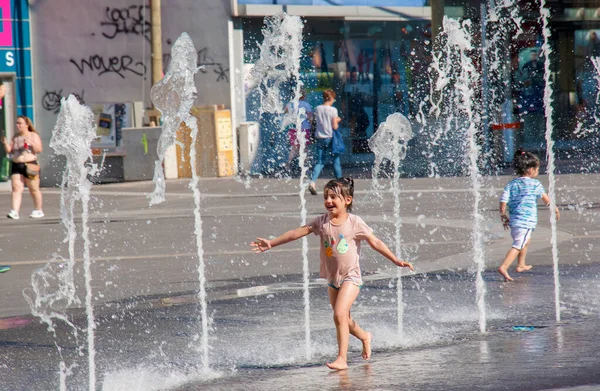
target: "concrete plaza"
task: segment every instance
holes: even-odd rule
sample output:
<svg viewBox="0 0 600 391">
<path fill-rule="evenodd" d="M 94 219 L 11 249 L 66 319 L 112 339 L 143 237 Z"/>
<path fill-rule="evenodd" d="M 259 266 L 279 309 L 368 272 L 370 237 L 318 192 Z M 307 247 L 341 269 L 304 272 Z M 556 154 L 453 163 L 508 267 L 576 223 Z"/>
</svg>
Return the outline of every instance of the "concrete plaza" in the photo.
<svg viewBox="0 0 600 391">
<path fill-rule="evenodd" d="M 401 179 L 401 255 L 415 264 L 417 274 L 404 276 L 405 334 L 396 334 L 395 270 L 390 263 L 367 247 L 361 260 L 366 283 L 353 315 L 376 335 L 374 360 L 368 365 L 355 360 L 345 373 L 329 374 L 321 364 L 335 352 L 335 335 L 323 283 L 318 278 L 318 241 L 308 237 L 311 280 L 311 323 L 313 354 L 308 360 L 304 351 L 301 242 L 291 243 L 264 254 L 253 255 L 247 244 L 257 236 L 277 235 L 300 224 L 300 205 L 298 179 L 204 179 L 200 181 L 203 249 L 208 283 L 208 307 L 211 318 L 211 374 L 193 376 L 189 373 L 202 372 L 197 360 L 198 312 L 198 257 L 194 232 L 193 199 L 186 180 L 167 181 L 166 203 L 150 207 L 146 195 L 154 186 L 146 181 L 93 186 L 89 221 L 91 245 L 93 302 L 97 320 L 98 383 L 105 389 L 132 389 L 126 378 L 137 379 L 143 389 L 282 389 L 395 389 L 436 390 L 473 389 L 540 390 L 573 386 L 595 387 L 600 381 L 597 335 L 599 234 L 597 204 L 600 175 L 557 175 L 557 200 L 562 214 L 557 233 L 562 286 L 560 293 L 562 320 L 556 323 L 548 209 L 540 206 L 540 221 L 527 256 L 533 272 L 515 275 L 515 283 L 504 283 L 495 270 L 511 244 L 498 219 L 498 197 L 509 176 L 483 177 L 481 212 L 484 218 L 487 301 L 487 334 L 479 334 L 471 237 L 473 226 L 473 198 L 469 178 Z M 85 350 L 79 356 L 85 337 L 73 338 L 69 328 L 59 324 L 56 337 L 32 317 L 23 293 L 31 294 L 31 273 L 60 256 L 67 258 L 66 231 L 60 220 L 60 189 L 43 189 L 45 219 L 4 220 L 0 225 L 0 264 L 12 265 L 12 270 L 0 276 L 0 375 L 11 390 L 57 389 L 59 385 L 57 344 L 63 347 L 63 361 L 76 364 L 67 380 L 73 389 L 87 389 Z M 394 245 L 393 197 L 389 190 L 374 194 L 370 180 L 356 180 L 354 212 L 362 217 L 392 249 Z M 81 264 L 83 242 L 79 236 L 76 246 L 78 298 L 85 295 Z M 309 218 L 324 212 L 322 198 L 306 194 Z M 65 311 L 74 324 L 85 330 L 85 316 L 80 305 Z M 26 193 L 21 216 L 28 216 L 32 202 Z M 3 191 L 0 205 L 9 210 L 10 193 Z M 514 325 L 534 325 L 530 330 L 514 329 Z M 546 187 L 548 177 L 540 177 Z"/>
</svg>

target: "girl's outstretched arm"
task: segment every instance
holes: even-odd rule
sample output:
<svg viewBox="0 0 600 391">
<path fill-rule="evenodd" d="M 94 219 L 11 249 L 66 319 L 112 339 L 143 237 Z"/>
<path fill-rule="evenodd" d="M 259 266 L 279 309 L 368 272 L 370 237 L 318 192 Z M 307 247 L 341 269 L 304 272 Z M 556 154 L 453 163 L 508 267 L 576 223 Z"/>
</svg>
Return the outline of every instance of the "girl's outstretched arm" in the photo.
<svg viewBox="0 0 600 391">
<path fill-rule="evenodd" d="M 543 193 L 541 197 L 541 198 L 546 205 L 547 206 L 551 205 L 550 204 L 550 200 L 549 196 L 545 193 Z M 556 220 L 559 221 L 560 219 L 560 213 L 558 208 L 556 207 L 555 206 Z"/>
<path fill-rule="evenodd" d="M 400 267 L 408 267 L 412 271 L 414 271 L 414 267 L 411 263 L 398 259 L 386 245 L 386 244 L 379 239 L 374 235 L 370 233 L 366 240 L 372 248 L 388 259 L 395 264 Z"/>
<path fill-rule="evenodd" d="M 281 235 L 276 238 L 270 240 L 262 238 L 257 238 L 255 242 L 251 242 L 250 245 L 255 253 L 263 252 L 280 245 L 296 240 L 305 236 L 312 232 L 312 229 L 308 226 L 304 226 L 291 230 Z"/>
</svg>

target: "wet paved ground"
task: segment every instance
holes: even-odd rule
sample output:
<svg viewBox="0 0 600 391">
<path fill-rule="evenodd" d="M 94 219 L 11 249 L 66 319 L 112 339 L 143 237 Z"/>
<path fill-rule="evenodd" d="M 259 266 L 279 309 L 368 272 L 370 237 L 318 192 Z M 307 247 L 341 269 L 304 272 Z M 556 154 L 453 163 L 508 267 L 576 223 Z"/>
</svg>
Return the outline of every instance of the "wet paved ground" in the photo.
<svg viewBox="0 0 600 391">
<path fill-rule="evenodd" d="M 561 322 L 556 322 L 548 224 L 541 216 L 528 257 L 533 272 L 516 275 L 515 283 L 503 283 L 494 271 L 510 243 L 497 222 L 497 196 L 508 177 L 486 179 L 484 199 L 486 239 L 487 333 L 480 335 L 470 248 L 470 196 L 467 178 L 402 180 L 403 254 L 417 265 L 418 274 L 403 278 L 404 335 L 398 334 L 395 272 L 387 261 L 366 249 L 363 258 L 366 283 L 352 312 L 356 320 L 375 335 L 373 360 L 366 365 L 360 358 L 360 345 L 351 344 L 351 369 L 331 374 L 322 364 L 336 354 L 335 334 L 324 285 L 317 277 L 317 241 L 309 238 L 311 275 L 311 359 L 306 358 L 301 282 L 302 262 L 298 242 L 259 256 L 250 253 L 246 246 L 257 235 L 278 234 L 299 224 L 296 182 L 254 180 L 248 189 L 233 180 L 202 180 L 204 237 L 211 318 L 209 372 L 204 371 L 199 350 L 200 316 L 195 293 L 198 283 L 191 211 L 191 197 L 183 180 L 167 184 L 167 203 L 149 209 L 143 194 L 152 187 L 147 183 L 95 186 L 91 214 L 94 304 L 97 322 L 96 337 L 98 387 L 105 390 L 167 389 L 192 390 L 368 389 L 373 390 L 542 390 L 580 386 L 579 390 L 600 389 L 599 326 L 600 278 L 597 204 L 600 176 L 560 175 L 558 191 L 563 218 L 559 224 Z M 56 336 L 30 315 L 22 293 L 30 284 L 30 273 L 46 263 L 54 252 L 65 256 L 64 233 L 58 217 L 58 191 L 45 189 L 46 220 L 3 221 L 0 225 L 0 264 L 12 264 L 13 270 L 0 276 L 0 388 L 10 390 L 59 390 L 59 345 L 64 364 L 70 367 L 67 389 L 87 390 L 86 318 L 80 307 L 66 311 L 78 332 L 58 321 Z M 392 245 L 391 194 L 372 195 L 368 181 L 358 181 L 355 209 L 388 244 Z M 323 211 L 320 196 L 308 199 L 309 215 Z M 76 277 L 79 297 L 83 297 L 81 274 Z"/>
</svg>

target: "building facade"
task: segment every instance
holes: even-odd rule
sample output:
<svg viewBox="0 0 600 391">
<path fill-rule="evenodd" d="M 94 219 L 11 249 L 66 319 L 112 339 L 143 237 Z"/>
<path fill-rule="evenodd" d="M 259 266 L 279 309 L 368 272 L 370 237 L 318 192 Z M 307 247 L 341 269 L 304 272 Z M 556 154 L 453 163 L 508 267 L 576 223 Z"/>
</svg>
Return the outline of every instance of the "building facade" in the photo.
<svg viewBox="0 0 600 391">
<path fill-rule="evenodd" d="M 33 118 L 46 148 L 40 156 L 42 168 L 42 184 L 53 185 L 60 183 L 65 163 L 54 155 L 48 146 L 60 107 L 60 99 L 73 93 L 94 110 L 98 109 L 114 117 L 113 127 L 132 125 L 129 111 L 132 102 L 143 102 L 143 107 L 150 107 L 151 71 L 151 18 L 149 1 L 132 0 L 80 1 L 60 0 L 46 1 L 29 1 L 31 25 L 33 60 Z M 198 91 L 196 105 L 221 104 L 230 106 L 229 46 L 228 27 L 231 16 L 230 3 L 223 1 L 168 0 L 162 2 L 162 54 L 164 67 L 168 66 L 171 48 L 176 39 L 185 31 L 190 35 L 198 52 L 198 65 L 203 67 L 196 76 Z M 126 158 L 126 152 L 120 146 L 118 128 L 112 133 L 102 137 L 102 143 L 93 149 L 95 154 L 105 154 L 109 158 Z"/>
<path fill-rule="evenodd" d="M 522 0 L 503 8 L 519 22 L 502 23 L 489 12 L 500 5 L 452 0 L 301 0 L 172 0 L 162 2 L 162 30 L 163 66 L 168 67 L 171 46 L 180 34 L 187 31 L 198 50 L 197 105 L 224 105 L 232 111 L 233 128 L 251 120 L 259 123 L 268 165 L 258 164 L 256 171 L 275 175 L 286 158 L 289 141 L 277 121 L 261 119 L 260 103 L 243 79 L 258 58 L 264 17 L 281 12 L 302 17 L 304 25 L 300 76 L 307 92 L 306 100 L 314 107 L 321 102 L 322 90 L 332 88 L 337 94 L 336 106 L 342 116 L 342 127 L 348 147 L 342 160 L 345 165 L 370 165 L 373 159 L 366 141 L 391 112 L 406 114 L 418 130 L 435 122 L 431 106 L 436 77 L 429 71 L 435 59 L 436 34 L 442 38 L 443 16 L 462 21 L 470 19 L 473 49 L 470 54 L 479 75 L 475 83 L 481 108 L 480 141 L 489 165 L 509 162 L 511 152 L 520 146 L 543 153 L 546 127 L 544 101 L 546 77 L 552 82 L 553 135 L 560 160 L 586 160 L 597 152 L 599 109 L 598 94 L 600 14 L 598 1 L 548 3 L 551 53 L 549 75 L 544 74 L 543 29 L 538 2 Z M 3 27 L 0 36 L 0 77 L 8 92 L 2 103 L 0 120 L 8 137 L 13 133 L 15 115 L 25 114 L 32 117 L 46 147 L 50 141 L 62 97 L 74 94 L 91 107 L 140 102 L 150 108 L 151 68 L 151 20 L 148 0 L 80 1 L 0 0 Z M 412 161 L 437 156 L 455 166 L 455 159 L 431 148 L 431 134 L 411 140 Z M 48 147 L 41 156 L 44 185 L 58 184 L 65 164 L 54 157 Z M 103 152 L 123 156 L 117 132 Z M 411 175 L 432 175 L 425 162 L 412 168 Z M 493 62 L 479 48 L 492 46 L 496 53 Z M 447 143 L 461 145 L 460 136 L 449 132 Z M 432 174 L 457 174 L 450 167 Z M 501 38 L 493 35 L 498 31 L 507 32 Z"/>
<path fill-rule="evenodd" d="M 34 113 L 34 100 L 32 72 L 31 27 L 28 2 L 24 0 L 0 0 L 0 15 L 2 25 L 0 31 L 0 81 L 4 95 L 0 100 L 0 127 L 2 131 L 2 135 L 8 138 L 12 137 L 16 120 L 16 115 L 25 115 L 33 119 Z M 0 152 L 0 159 L 5 156 L 3 148 Z"/>
</svg>

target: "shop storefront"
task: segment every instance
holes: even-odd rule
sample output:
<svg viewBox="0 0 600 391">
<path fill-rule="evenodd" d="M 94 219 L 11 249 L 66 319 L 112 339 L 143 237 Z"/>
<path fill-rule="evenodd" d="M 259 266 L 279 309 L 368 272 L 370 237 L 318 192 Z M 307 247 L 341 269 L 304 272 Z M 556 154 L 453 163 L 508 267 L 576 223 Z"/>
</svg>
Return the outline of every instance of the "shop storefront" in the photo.
<svg viewBox="0 0 600 391">
<path fill-rule="evenodd" d="M 558 160 L 590 159 L 597 151 L 600 116 L 598 93 L 600 82 L 600 13 L 594 7 L 553 9 L 549 22 L 551 34 L 549 44 L 551 48 L 549 77 L 545 77 L 545 55 L 542 50 L 544 40 L 537 2 L 522 1 L 506 9 L 515 19 L 495 21 L 490 16 L 488 5 L 445 2 L 444 15 L 457 19 L 469 18 L 473 21 L 472 40 L 476 46 L 473 57 L 479 77 L 476 85 L 481 116 L 481 146 L 489 166 L 501 167 L 510 161 L 515 150 L 519 147 L 538 152 L 542 158 L 546 153 L 545 128 L 551 123 Z M 371 163 L 371 154 L 366 141 L 390 113 L 401 112 L 418 127 L 417 116 L 433 116 L 428 110 L 433 78 L 429 69 L 432 59 L 432 9 L 427 2 L 419 6 L 423 13 L 407 15 L 404 1 L 386 1 L 363 9 L 397 6 L 395 19 L 380 14 L 377 18 L 346 16 L 348 5 L 364 5 L 359 2 L 341 1 L 338 7 L 324 7 L 322 1 L 294 1 L 285 3 L 306 5 L 305 10 L 313 7 L 334 16 L 304 16 L 304 45 L 300 76 L 307 92 L 306 100 L 313 108 L 322 103 L 322 91 L 333 88 L 337 95 L 335 105 L 339 110 L 349 147 L 343 162 L 347 164 Z M 253 14 L 241 17 L 239 25 L 243 31 L 243 58 L 246 70 L 258 59 L 263 16 Z M 260 102 L 250 93 L 246 98 L 245 113 L 247 120 L 260 122 Z M 552 121 L 546 121 L 545 95 L 548 78 L 552 89 Z M 481 49 L 482 43 L 497 45 L 483 55 Z M 264 1 L 240 0 L 238 4 L 268 4 Z M 497 34 L 501 29 L 505 35 L 498 40 Z M 417 136 L 412 146 L 419 148 Z M 426 175 L 422 170 L 414 175 Z M 276 142 L 286 143 L 284 137 Z"/>
<path fill-rule="evenodd" d="M 518 147 L 537 152 L 545 159 L 546 151 L 545 133 L 548 125 L 552 126 L 552 137 L 555 142 L 555 152 L 563 167 L 571 161 L 593 160 L 598 149 L 600 121 L 599 111 L 600 61 L 600 15 L 595 8 L 552 8 L 548 23 L 551 34 L 548 41 L 551 51 L 549 59 L 549 74 L 545 75 L 546 55 L 543 50 L 544 38 L 538 5 L 534 2 L 523 1 L 518 3 L 518 12 L 513 15 L 521 18 L 519 24 L 508 30 L 508 38 L 499 44 L 497 50 L 504 53 L 500 67 L 504 69 L 504 78 L 483 86 L 485 90 L 503 91 L 496 100 L 491 100 L 492 106 L 488 111 L 490 115 L 491 133 L 502 132 L 502 137 L 495 137 L 502 141 L 505 163 L 512 159 L 512 152 Z M 551 88 L 551 121 L 547 121 L 547 100 L 545 96 L 547 85 Z M 487 23 L 487 38 L 500 28 L 493 23 Z M 574 169 L 591 169 L 584 164 Z M 487 64 L 488 73 L 493 64 Z"/>
<path fill-rule="evenodd" d="M 300 63 L 300 78 L 306 91 L 306 101 L 314 108 L 322 103 L 322 92 L 330 88 L 336 92 L 337 97 L 334 105 L 338 110 L 342 119 L 340 126 L 347 141 L 348 148 L 343 160 L 345 164 L 358 164 L 371 162 L 372 158 L 367 142 L 379 125 L 389 114 L 400 112 L 407 116 L 414 115 L 429 90 L 426 70 L 430 55 L 431 41 L 431 24 L 427 19 L 418 16 L 405 21 L 350 21 L 342 17 L 331 19 L 312 17 L 304 18 L 303 54 Z M 259 45 L 262 41 L 263 17 L 242 19 L 244 43 L 244 65 L 247 73 L 260 56 Z M 260 102 L 256 93 L 250 92 L 246 97 L 246 120 L 261 122 L 261 134 L 271 139 L 271 144 L 286 144 L 286 139 L 277 122 L 267 121 L 267 126 L 274 129 L 266 129 L 261 117 Z M 280 149 L 273 155 L 280 155 L 282 160 L 285 152 Z M 272 156 L 269 160 L 278 160 L 278 156 Z"/>
</svg>

